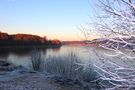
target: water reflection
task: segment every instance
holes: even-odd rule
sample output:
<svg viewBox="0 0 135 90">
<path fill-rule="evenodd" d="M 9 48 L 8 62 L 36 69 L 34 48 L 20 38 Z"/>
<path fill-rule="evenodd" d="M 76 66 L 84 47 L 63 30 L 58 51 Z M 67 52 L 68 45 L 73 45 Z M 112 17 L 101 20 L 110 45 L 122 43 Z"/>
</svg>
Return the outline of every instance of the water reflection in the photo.
<svg viewBox="0 0 135 90">
<path fill-rule="evenodd" d="M 86 48 L 78 46 L 65 46 L 67 45 L 63 46 L 60 48 L 38 48 L 38 51 L 42 53 L 43 58 L 49 57 L 52 56 L 50 57 L 57 56 L 66 56 L 70 53 L 73 52 L 79 57 L 86 59 L 88 56 L 89 58 L 89 53 L 85 51 L 87 51 L 87 50 Z M 11 63 L 16 63 L 17 61 L 20 62 L 18 61 L 23 61 L 27 62 L 30 58 L 32 50 L 35 50 L 32 48 L 11 48 L 13 49 L 9 48 L 11 49 L 4 49 L 0 51 L 0 59 L 4 58 L 5 59 L 11 59 L 9 60 L 16 61 Z"/>
<path fill-rule="evenodd" d="M 21 65 L 29 69 L 30 69 L 31 64 L 31 60 L 30 56 L 31 58 L 31 53 L 35 48 L 6 48 L 8 49 L 4 48 L 0 48 L 0 60 L 7 60 L 7 61 L 16 65 Z M 39 47 L 35 49 L 37 49 L 42 53 L 44 57 L 46 57 L 46 53 L 49 53 L 50 51 L 54 52 L 55 50 L 55 53 L 57 49 L 57 52 L 61 49 L 57 47 L 58 48 L 53 47 L 55 48 L 45 48 L 47 47 L 41 48 Z"/>
<path fill-rule="evenodd" d="M 6 57 L 4 58 L 8 60 L 8 61 L 16 65 L 21 65 L 30 70 L 34 70 L 43 72 L 44 71 L 45 71 L 51 74 L 58 75 L 73 79 L 78 79 L 89 82 L 92 80 L 96 80 L 98 77 L 103 76 L 104 76 L 104 73 L 100 71 L 102 70 L 99 68 L 95 68 L 94 64 L 97 66 L 101 67 L 102 66 L 111 67 L 110 62 L 115 62 L 116 66 L 117 64 L 124 67 L 124 65 L 131 65 L 135 67 L 135 65 L 133 62 L 129 62 L 130 61 L 128 59 L 126 60 L 126 58 L 122 58 L 122 61 L 120 57 L 112 57 L 104 55 L 104 53 L 109 53 L 107 54 L 115 53 L 108 50 L 101 48 L 78 46 L 66 46 L 66 45 L 59 48 L 38 48 L 32 56 L 32 53 L 33 49 L 15 50 L 10 50 L 6 52 L 5 51 L 0 53 L 0 58 Z M 106 68 L 111 70 L 108 71 L 115 69 L 115 67 L 111 68 Z M 128 61 L 128 62 L 126 62 L 124 61 Z"/>
<path fill-rule="evenodd" d="M 26 68 L 30 70 L 34 70 L 45 71 L 49 73 L 57 75 L 61 75 L 65 77 L 75 79 L 75 78 L 79 78 L 85 80 L 90 80 L 95 78 L 96 74 L 95 76 L 96 73 L 94 73 L 91 66 L 87 68 L 91 68 L 88 70 L 87 71 L 89 72 L 85 72 L 84 67 L 77 64 L 78 63 L 84 63 L 82 64 L 88 63 L 92 63 L 86 48 L 81 46 L 66 46 L 66 45 L 59 48 L 41 48 L 35 49 L 27 48 L 11 49 L 6 51 L 7 54 L 4 54 L 6 59 L 9 60 L 7 61 L 16 65 L 21 65 Z M 32 54 L 33 50 L 35 51 L 35 54 Z M 0 56 L 2 56 L 1 54 Z M 93 75 L 94 77 L 92 77 Z"/>
</svg>

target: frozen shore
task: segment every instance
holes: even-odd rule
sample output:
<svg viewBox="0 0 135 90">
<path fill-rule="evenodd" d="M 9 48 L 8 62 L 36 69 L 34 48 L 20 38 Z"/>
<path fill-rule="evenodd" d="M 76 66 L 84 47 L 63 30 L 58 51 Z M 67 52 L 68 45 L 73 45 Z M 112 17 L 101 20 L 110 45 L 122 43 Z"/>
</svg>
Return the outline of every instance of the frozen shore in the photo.
<svg viewBox="0 0 135 90">
<path fill-rule="evenodd" d="M 72 81 L 68 80 L 70 81 L 60 81 L 56 79 L 51 78 L 54 77 L 46 73 L 40 72 L 30 71 L 25 68 L 21 66 L 15 66 L 4 61 L 1 61 L 0 64 L 0 90 L 83 90 L 80 86 L 76 84 L 76 86 Z"/>
<path fill-rule="evenodd" d="M 63 85 L 59 83 L 58 83 L 54 80 L 47 78 L 44 74 L 40 73 L 25 73 L 27 74 L 23 74 L 22 76 L 12 79 L 0 81 L 0 90 L 84 90 L 77 85 L 63 84 Z"/>
</svg>

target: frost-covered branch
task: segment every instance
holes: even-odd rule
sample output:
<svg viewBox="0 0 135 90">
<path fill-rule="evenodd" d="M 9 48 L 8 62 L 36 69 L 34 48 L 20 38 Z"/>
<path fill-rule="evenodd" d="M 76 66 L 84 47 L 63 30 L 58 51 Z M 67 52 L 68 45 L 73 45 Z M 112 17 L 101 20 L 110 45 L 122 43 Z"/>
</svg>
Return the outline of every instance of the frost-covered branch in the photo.
<svg viewBox="0 0 135 90">
<path fill-rule="evenodd" d="M 97 0 L 99 1 L 97 6 L 99 7 L 98 10 L 98 12 L 100 8 L 101 12 L 97 14 L 97 22 L 94 24 L 96 25 L 95 30 L 96 30 L 103 35 L 102 36 L 103 39 L 96 40 L 91 43 L 98 43 L 98 46 L 103 48 L 108 51 L 103 54 L 107 57 L 103 57 L 98 53 L 97 52 L 99 51 L 93 51 L 98 58 L 100 63 L 100 65 L 98 64 L 94 64 L 93 67 L 95 68 L 95 72 L 96 72 L 102 77 L 100 77 L 97 79 L 92 81 L 92 82 L 96 82 L 99 81 L 99 84 L 103 87 L 108 88 L 112 90 L 119 89 L 127 89 L 125 90 L 132 89 L 135 85 L 135 1 L 133 0 Z M 113 60 L 108 59 L 110 58 L 113 58 Z M 114 59 L 117 58 L 117 60 Z M 110 53 L 107 52 L 109 51 Z M 105 85 L 108 84 L 110 85 Z"/>
</svg>

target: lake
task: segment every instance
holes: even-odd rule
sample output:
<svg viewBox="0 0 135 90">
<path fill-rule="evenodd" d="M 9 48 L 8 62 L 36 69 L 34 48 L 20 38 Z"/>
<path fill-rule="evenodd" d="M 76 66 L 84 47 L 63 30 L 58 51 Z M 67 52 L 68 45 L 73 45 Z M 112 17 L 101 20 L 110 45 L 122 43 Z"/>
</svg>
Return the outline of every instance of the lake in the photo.
<svg viewBox="0 0 135 90">
<path fill-rule="evenodd" d="M 96 72 L 100 72 L 100 68 L 96 68 L 92 65 L 100 66 L 99 67 L 104 65 L 107 67 L 111 67 L 111 69 L 115 68 L 117 64 L 119 64 L 124 67 L 127 65 L 134 66 L 135 66 L 131 59 L 131 63 L 128 59 L 128 58 L 125 58 L 121 60 L 120 56 L 114 57 L 109 56 L 106 54 L 113 54 L 113 52 L 102 48 L 96 47 L 92 47 L 76 45 L 64 45 L 58 48 L 51 48 L 33 49 L 21 49 L 5 50 L 1 50 L 0 55 L 0 59 L 4 59 L 11 63 L 16 65 L 20 65 L 30 70 L 35 70 L 39 71 L 44 72 L 44 71 L 52 74 L 59 75 L 69 78 L 73 79 L 78 78 L 85 81 L 90 81 L 94 80 L 99 77 L 99 74 Z M 113 63 L 113 65 L 111 64 L 109 63 Z M 128 60 L 128 62 L 124 62 L 127 61 Z M 113 72 L 112 69 L 111 71 Z"/>
<path fill-rule="evenodd" d="M 31 59 L 31 52 L 34 50 L 30 49 L 27 49 L 23 48 L 23 49 L 7 50 L 1 50 L 0 55 L 0 59 L 4 59 L 10 61 L 10 62 L 18 65 L 22 65 L 28 68 L 28 67 L 31 62 L 30 57 Z M 44 58 L 58 56 L 65 56 L 70 53 L 73 52 L 77 54 L 79 54 L 79 52 L 82 52 L 86 50 L 84 47 L 76 46 L 63 46 L 59 48 L 47 48 L 39 49 L 38 52 L 39 50 L 43 57 Z"/>
<path fill-rule="evenodd" d="M 46 60 L 46 59 L 50 58 L 59 57 L 63 57 L 70 56 L 70 54 L 72 54 L 76 55 L 76 57 L 80 59 L 82 63 L 92 63 L 96 61 L 97 63 L 96 59 L 97 61 L 97 57 L 93 51 L 93 50 L 97 50 L 99 51 L 104 49 L 92 47 L 81 46 L 79 45 L 64 45 L 58 48 L 43 48 L 36 51 L 39 52 L 42 54 L 42 59 Z M 9 60 L 7 61 L 17 65 L 21 65 L 29 69 L 30 69 L 31 61 L 31 56 L 33 49 L 29 49 L 21 48 L 23 49 L 19 49 L 5 50 L 1 50 L 0 55 L 0 59 L 1 59 Z"/>
</svg>

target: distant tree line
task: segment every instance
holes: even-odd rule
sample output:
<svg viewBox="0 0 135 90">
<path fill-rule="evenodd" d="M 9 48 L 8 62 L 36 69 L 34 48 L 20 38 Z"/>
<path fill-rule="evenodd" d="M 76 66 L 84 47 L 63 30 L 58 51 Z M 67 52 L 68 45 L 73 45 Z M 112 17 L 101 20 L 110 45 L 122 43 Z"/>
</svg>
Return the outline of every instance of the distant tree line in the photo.
<svg viewBox="0 0 135 90">
<path fill-rule="evenodd" d="M 58 40 L 57 39 L 53 40 L 47 40 L 46 36 L 42 37 L 38 36 L 38 35 L 24 34 L 14 34 L 10 35 L 7 33 L 0 32 L 0 46 L 22 46 L 20 45 L 25 46 L 30 45 L 28 46 L 33 45 L 61 45 L 61 42 Z"/>
</svg>

